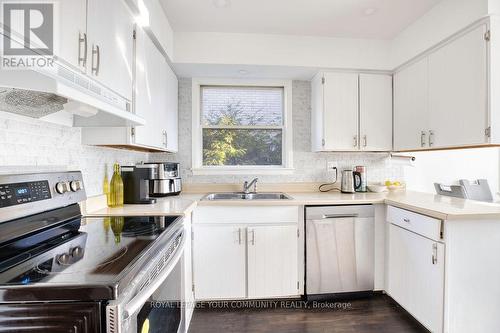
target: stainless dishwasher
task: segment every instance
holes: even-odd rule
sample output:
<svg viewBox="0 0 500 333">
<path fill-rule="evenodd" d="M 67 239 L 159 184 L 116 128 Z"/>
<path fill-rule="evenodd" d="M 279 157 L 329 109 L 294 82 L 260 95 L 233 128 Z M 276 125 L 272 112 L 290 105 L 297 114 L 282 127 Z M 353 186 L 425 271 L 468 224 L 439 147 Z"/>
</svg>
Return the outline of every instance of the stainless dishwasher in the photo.
<svg viewBox="0 0 500 333">
<path fill-rule="evenodd" d="M 306 294 L 308 299 L 337 296 L 374 290 L 374 207 L 370 205 L 350 205 L 346 206 L 318 206 L 306 207 L 306 224 Z"/>
</svg>

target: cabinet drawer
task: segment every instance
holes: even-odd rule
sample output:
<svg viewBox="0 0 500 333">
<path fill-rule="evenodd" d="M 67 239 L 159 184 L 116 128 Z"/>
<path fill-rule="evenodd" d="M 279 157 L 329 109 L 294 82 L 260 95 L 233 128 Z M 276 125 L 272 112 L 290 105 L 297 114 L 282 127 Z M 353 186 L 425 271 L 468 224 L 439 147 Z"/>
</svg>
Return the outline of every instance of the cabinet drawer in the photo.
<svg viewBox="0 0 500 333">
<path fill-rule="evenodd" d="M 426 216 L 402 209 L 391 206 L 388 206 L 387 211 L 387 221 L 393 224 L 401 227 L 431 239 L 437 240 L 441 240 L 441 229 L 442 221 L 437 219 Z"/>
</svg>

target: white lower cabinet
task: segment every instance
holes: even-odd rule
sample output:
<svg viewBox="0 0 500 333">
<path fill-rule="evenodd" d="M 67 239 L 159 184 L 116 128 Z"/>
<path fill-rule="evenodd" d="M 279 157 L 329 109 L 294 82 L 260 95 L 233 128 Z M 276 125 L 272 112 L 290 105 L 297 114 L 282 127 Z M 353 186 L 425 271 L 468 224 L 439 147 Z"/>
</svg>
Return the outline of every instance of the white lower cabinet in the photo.
<svg viewBox="0 0 500 333">
<path fill-rule="evenodd" d="M 283 295 L 294 295 L 297 293 L 298 285 L 297 277 L 298 273 L 297 258 L 298 243 L 297 236 L 297 225 L 287 225 L 283 226 L 256 226 L 247 228 L 248 250 L 248 298 L 275 297 Z"/>
<path fill-rule="evenodd" d="M 388 293 L 393 298 L 422 324 L 432 332 L 442 332 L 443 326 L 444 277 L 444 244 L 424 237 L 395 225 L 391 224 L 390 228 Z"/>
<path fill-rule="evenodd" d="M 298 226 L 299 208 L 290 207 L 199 207 L 194 213 L 193 238 L 193 264 L 195 297 L 197 301 L 210 300 L 282 297 L 299 296 L 299 231 Z"/>
<path fill-rule="evenodd" d="M 388 280 L 387 293 L 423 325 L 432 332 L 443 332 L 444 312 L 445 268 L 445 245 L 442 239 L 442 221 L 402 209 L 390 206 L 387 210 L 387 219 L 389 223 L 389 239 L 388 254 L 389 258 L 388 271 Z"/>
<path fill-rule="evenodd" d="M 193 256 L 195 296 L 197 300 L 214 299 L 236 299 L 246 297 L 246 261 L 245 263 L 246 252 L 244 228 L 236 226 L 214 225 L 195 225 L 193 242 L 194 246 L 194 251 Z"/>
</svg>

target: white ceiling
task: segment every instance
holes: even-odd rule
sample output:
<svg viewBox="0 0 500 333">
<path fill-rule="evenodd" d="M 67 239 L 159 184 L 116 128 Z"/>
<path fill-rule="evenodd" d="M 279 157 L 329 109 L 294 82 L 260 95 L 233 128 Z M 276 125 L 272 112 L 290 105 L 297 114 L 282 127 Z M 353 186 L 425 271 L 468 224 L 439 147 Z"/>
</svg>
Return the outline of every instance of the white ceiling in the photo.
<svg viewBox="0 0 500 333">
<path fill-rule="evenodd" d="M 160 0 L 174 31 L 185 32 L 219 32 L 275 34 L 356 38 L 385 39 L 391 39 L 441 0 Z M 375 11 L 370 15 L 366 15 L 371 11 Z M 220 8 L 214 5 L 218 3 Z"/>
</svg>

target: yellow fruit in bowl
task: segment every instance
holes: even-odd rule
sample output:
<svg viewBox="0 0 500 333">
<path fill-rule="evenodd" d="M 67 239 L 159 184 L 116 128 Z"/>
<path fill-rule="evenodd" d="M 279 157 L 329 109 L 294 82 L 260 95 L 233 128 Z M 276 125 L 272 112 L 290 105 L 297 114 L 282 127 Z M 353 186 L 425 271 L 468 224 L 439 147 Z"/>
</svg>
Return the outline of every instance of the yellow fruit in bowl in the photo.
<svg viewBox="0 0 500 333">
<path fill-rule="evenodd" d="M 397 181 L 393 183 L 393 186 L 401 186 L 402 185 L 401 182 Z"/>
<path fill-rule="evenodd" d="M 388 180 L 385 182 L 385 186 L 391 186 L 392 184 L 392 182 Z"/>
</svg>

